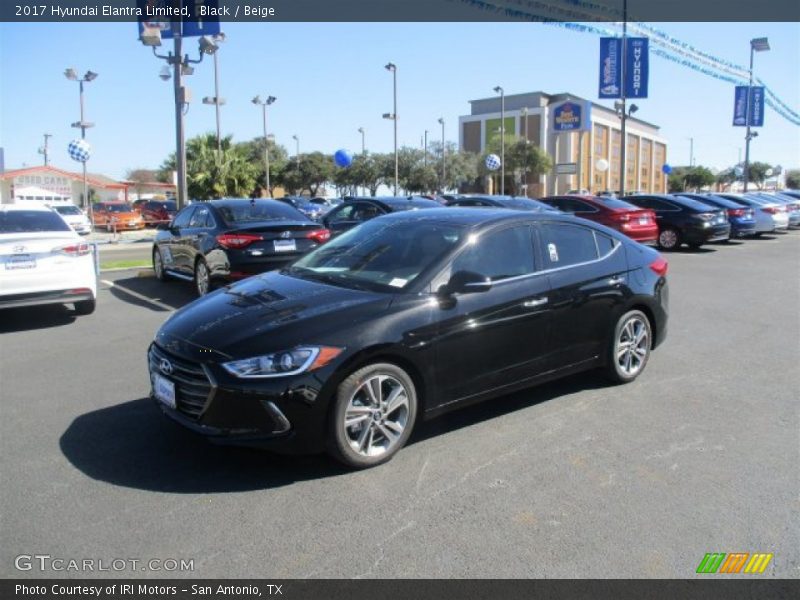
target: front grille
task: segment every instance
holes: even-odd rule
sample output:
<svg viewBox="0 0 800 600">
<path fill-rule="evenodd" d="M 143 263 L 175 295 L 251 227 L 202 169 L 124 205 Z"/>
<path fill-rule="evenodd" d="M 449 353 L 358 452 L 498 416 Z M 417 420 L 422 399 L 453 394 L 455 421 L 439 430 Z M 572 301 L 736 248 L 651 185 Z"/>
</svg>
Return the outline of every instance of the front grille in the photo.
<svg viewBox="0 0 800 600">
<path fill-rule="evenodd" d="M 205 407 L 212 389 L 211 383 L 205 371 L 200 364 L 178 358 L 153 344 L 150 348 L 148 355 L 150 373 L 158 373 L 166 377 L 175 384 L 176 402 L 176 407 L 178 411 L 196 420 Z M 164 358 L 173 365 L 173 373 L 168 375 L 160 370 L 159 365 Z"/>
</svg>

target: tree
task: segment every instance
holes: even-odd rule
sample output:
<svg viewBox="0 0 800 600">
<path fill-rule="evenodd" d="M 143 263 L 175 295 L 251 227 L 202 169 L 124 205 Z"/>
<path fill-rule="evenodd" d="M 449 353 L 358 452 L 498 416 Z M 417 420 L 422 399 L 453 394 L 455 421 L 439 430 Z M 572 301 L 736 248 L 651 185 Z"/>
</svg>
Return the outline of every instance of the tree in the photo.
<svg viewBox="0 0 800 600">
<path fill-rule="evenodd" d="M 288 153 L 285 147 L 281 145 L 277 145 L 273 139 L 268 138 L 270 181 L 270 189 L 267 195 L 271 197 L 276 184 L 280 181 L 282 171 L 286 168 L 288 161 Z M 256 183 L 256 188 L 264 189 L 266 182 L 265 176 L 264 153 L 264 136 L 240 144 L 246 149 L 248 160 L 258 168 Z"/>
<path fill-rule="evenodd" d="M 446 143 L 447 154 L 445 158 L 445 181 L 441 182 L 442 165 L 441 142 L 433 142 L 429 147 L 429 153 L 436 157 L 435 162 L 435 169 L 437 176 L 437 188 L 441 191 L 458 189 L 462 186 L 473 183 L 478 175 L 478 157 L 475 153 L 459 152 L 455 144 L 451 142 Z"/>
<path fill-rule="evenodd" d="M 505 160 L 506 188 L 516 195 L 517 191 L 517 181 L 526 181 L 525 175 L 536 177 L 549 172 L 552 168 L 552 161 L 549 155 L 537 146 L 525 140 L 512 135 L 505 135 Z M 501 148 L 501 141 L 499 137 L 494 137 L 490 141 L 483 156 L 480 157 L 478 168 L 479 174 L 495 176 L 499 171 L 490 171 L 485 165 L 485 159 L 488 154 L 502 155 Z M 508 177 L 512 177 L 511 182 Z"/>
<path fill-rule="evenodd" d="M 735 167 L 731 167 L 724 170 L 717 174 L 716 179 L 716 183 L 720 186 L 723 191 L 729 189 L 732 184 L 740 178 L 736 173 Z"/>
<path fill-rule="evenodd" d="M 759 189 L 763 189 L 764 182 L 767 178 L 766 171 L 773 168 L 768 163 L 760 162 L 754 162 L 749 164 L 748 177 L 748 181 L 755 184 Z"/>
<path fill-rule="evenodd" d="M 715 182 L 715 178 L 712 172 L 708 168 L 701 166 L 695 166 L 690 168 L 685 180 L 687 187 L 692 189 L 697 190 L 711 186 Z"/>
<path fill-rule="evenodd" d="M 240 144 L 233 144 L 231 135 L 224 137 L 221 142 L 221 152 L 217 151 L 216 134 L 209 133 L 189 139 L 186 144 L 186 162 L 188 195 L 191 199 L 202 200 L 226 197 L 248 197 L 255 187 L 258 169 L 249 159 L 247 148 Z M 176 163 L 175 155 L 173 154 L 161 166 L 162 171 L 174 171 Z"/>
<path fill-rule="evenodd" d="M 159 174 L 159 171 L 141 168 L 137 168 L 133 169 L 129 169 L 126 173 L 126 179 L 134 184 L 134 188 L 138 198 L 142 195 L 144 186 L 149 183 L 156 182 Z"/>
<path fill-rule="evenodd" d="M 331 156 L 318 152 L 313 152 L 301 155 L 299 163 L 300 171 L 300 185 L 301 189 L 308 189 L 312 197 L 317 195 L 319 188 L 325 183 L 331 180 L 334 174 L 334 164 Z"/>
<path fill-rule="evenodd" d="M 792 169 L 786 171 L 785 176 L 785 184 L 787 188 L 792 189 L 800 189 L 800 169 Z"/>
</svg>

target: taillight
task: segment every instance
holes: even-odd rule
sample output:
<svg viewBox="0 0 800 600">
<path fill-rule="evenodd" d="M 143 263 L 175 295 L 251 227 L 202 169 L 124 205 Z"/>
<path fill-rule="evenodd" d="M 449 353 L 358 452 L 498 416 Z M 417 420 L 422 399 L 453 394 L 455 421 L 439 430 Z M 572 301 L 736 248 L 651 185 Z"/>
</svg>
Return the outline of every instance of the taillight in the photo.
<svg viewBox="0 0 800 600">
<path fill-rule="evenodd" d="M 768 213 L 771 214 L 776 214 L 781 211 L 779 211 L 778 207 L 769 206 L 765 206 L 761 208 L 763 211 Z"/>
<path fill-rule="evenodd" d="M 310 232 L 306 234 L 306 237 L 314 241 L 318 244 L 322 244 L 329 240 L 331 236 L 330 230 L 326 229 L 318 229 Z"/>
<path fill-rule="evenodd" d="M 626 223 L 630 221 L 631 217 L 630 213 L 613 213 L 610 217 L 614 220 L 622 223 Z"/>
<path fill-rule="evenodd" d="M 261 235 L 244 233 L 224 233 L 226 234 L 221 234 L 216 237 L 217 242 L 223 247 L 229 249 L 241 249 L 246 247 L 255 242 L 263 239 Z"/>
<path fill-rule="evenodd" d="M 652 271 L 656 273 L 660 277 L 666 276 L 668 269 L 668 263 L 660 254 L 649 266 Z"/>
<path fill-rule="evenodd" d="M 714 219 L 715 215 L 712 213 L 700 213 L 695 215 L 698 218 L 704 221 L 710 221 Z"/>
<path fill-rule="evenodd" d="M 72 256 L 83 256 L 89 254 L 91 251 L 91 246 L 86 243 L 80 243 L 76 244 L 70 245 L 54 248 L 54 252 L 57 252 L 65 255 Z"/>
<path fill-rule="evenodd" d="M 746 216 L 746 210 L 742 208 L 738 208 L 740 209 L 728 209 L 728 215 L 731 217 L 742 217 Z"/>
</svg>

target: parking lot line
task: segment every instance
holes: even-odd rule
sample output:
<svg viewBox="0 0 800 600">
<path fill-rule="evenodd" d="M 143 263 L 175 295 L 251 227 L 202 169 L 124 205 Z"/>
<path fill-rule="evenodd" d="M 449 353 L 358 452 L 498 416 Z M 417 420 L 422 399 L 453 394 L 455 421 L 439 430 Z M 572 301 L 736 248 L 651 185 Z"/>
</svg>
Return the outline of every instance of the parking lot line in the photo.
<svg viewBox="0 0 800 600">
<path fill-rule="evenodd" d="M 115 288 L 133 297 L 153 305 L 159 308 L 167 310 L 171 312 L 175 310 L 175 308 L 156 299 L 150 298 L 132 290 L 108 280 L 101 280 L 102 283 Z"/>
</svg>

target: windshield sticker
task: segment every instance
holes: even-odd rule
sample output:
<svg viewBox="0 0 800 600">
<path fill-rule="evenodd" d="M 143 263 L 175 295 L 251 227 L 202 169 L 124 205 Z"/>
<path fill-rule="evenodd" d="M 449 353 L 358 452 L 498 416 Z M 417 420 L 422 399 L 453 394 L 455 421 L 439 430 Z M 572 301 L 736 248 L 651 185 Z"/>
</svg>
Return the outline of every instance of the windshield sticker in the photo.
<svg viewBox="0 0 800 600">
<path fill-rule="evenodd" d="M 393 278 L 389 283 L 390 286 L 395 287 L 402 288 L 407 283 L 407 279 L 399 278 Z"/>
<path fill-rule="evenodd" d="M 553 243 L 549 243 L 547 247 L 548 247 L 549 258 L 551 262 L 558 262 L 559 259 L 557 249 L 555 244 Z"/>
</svg>

